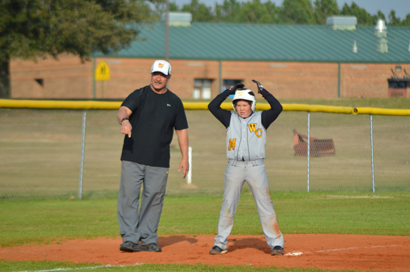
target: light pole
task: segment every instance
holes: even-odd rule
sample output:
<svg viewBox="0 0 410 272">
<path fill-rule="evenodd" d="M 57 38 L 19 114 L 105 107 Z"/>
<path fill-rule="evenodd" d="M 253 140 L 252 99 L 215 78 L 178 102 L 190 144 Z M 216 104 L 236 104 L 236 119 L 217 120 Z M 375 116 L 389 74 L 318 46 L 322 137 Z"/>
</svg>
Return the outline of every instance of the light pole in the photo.
<svg viewBox="0 0 410 272">
<path fill-rule="evenodd" d="M 166 0 L 166 8 L 165 25 L 165 60 L 168 61 L 169 61 L 169 0 Z"/>
</svg>

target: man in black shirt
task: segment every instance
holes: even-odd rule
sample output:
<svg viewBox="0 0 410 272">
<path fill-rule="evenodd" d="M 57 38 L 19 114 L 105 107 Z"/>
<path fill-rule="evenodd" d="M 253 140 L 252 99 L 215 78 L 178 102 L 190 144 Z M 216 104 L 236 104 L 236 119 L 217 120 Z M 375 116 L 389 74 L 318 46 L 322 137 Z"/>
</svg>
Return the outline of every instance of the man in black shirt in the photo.
<svg viewBox="0 0 410 272">
<path fill-rule="evenodd" d="M 189 170 L 188 157 L 188 126 L 182 102 L 179 97 L 167 89 L 167 84 L 171 77 L 171 66 L 167 61 L 156 60 L 151 69 L 151 84 L 135 91 L 126 98 L 118 111 L 117 118 L 121 126 L 121 133 L 125 135 L 121 158 L 122 162 L 121 179 L 118 202 L 118 218 L 123 242 L 120 246 L 121 251 L 130 252 L 147 251 L 162 252 L 162 248 L 158 246 L 157 228 L 162 210 L 169 168 L 170 154 L 170 146 L 175 128 L 182 155 L 182 159 L 178 171 L 183 170 L 183 179 Z M 140 209 L 138 212 L 140 189 L 143 183 L 143 189 Z"/>
</svg>

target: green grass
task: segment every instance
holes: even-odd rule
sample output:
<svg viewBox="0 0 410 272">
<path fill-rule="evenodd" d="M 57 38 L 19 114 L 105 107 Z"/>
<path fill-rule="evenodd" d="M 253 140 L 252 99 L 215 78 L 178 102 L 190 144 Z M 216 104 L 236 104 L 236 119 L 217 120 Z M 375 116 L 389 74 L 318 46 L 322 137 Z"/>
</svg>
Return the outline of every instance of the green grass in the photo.
<svg viewBox="0 0 410 272">
<path fill-rule="evenodd" d="M 87 264 L 83 263 L 77 264 L 66 262 L 48 261 L 4 261 L 0 260 L 0 268 L 2 272 L 28 271 L 47 270 L 51 270 L 57 267 L 61 269 L 66 269 L 69 271 L 93 271 L 106 272 L 104 271 L 113 272 L 142 271 L 146 272 L 157 271 L 179 272 L 177 271 L 238 271 L 240 272 L 253 271 L 293 272 L 305 272 L 322 271 L 324 270 L 309 268 L 296 268 L 274 267 L 253 267 L 248 265 L 228 266 L 217 265 L 213 266 L 204 264 L 191 265 L 169 264 L 164 265 L 160 264 L 144 264 L 112 267 L 95 264 Z"/>
<path fill-rule="evenodd" d="M 278 218 L 281 230 L 284 235 L 298 233 L 324 233 L 410 236 L 410 194 L 405 192 L 399 193 L 353 194 L 308 192 L 272 192 L 271 195 Z M 6 201 L 0 202 L 0 243 L 2 247 L 13 246 L 31 243 L 37 244 L 60 243 L 68 239 L 82 238 L 91 239 L 97 237 L 119 238 L 119 230 L 116 215 L 117 199 L 90 199 L 92 200 L 55 201 L 57 200 L 20 202 Z M 210 234 L 216 235 L 217 225 L 222 198 L 213 196 L 189 197 L 180 197 L 166 196 L 158 233 L 160 235 Z M 144 264 L 136 266 L 116 267 L 97 267 L 91 271 L 260 271 L 273 271 L 294 272 L 323 271 L 319 269 L 288 268 L 272 267 L 258 268 L 247 266 L 213 266 L 200 264 L 196 265 L 158 264 Z M 232 235 L 263 235 L 261 229 L 255 203 L 251 194 L 244 192 L 241 196 Z M 29 261 L 8 261 L 0 260 L 0 271 L 29 271 L 65 268 L 77 269 L 87 267 L 95 267 L 99 264 L 76 264 L 64 262 Z"/>
<path fill-rule="evenodd" d="M 410 235 L 410 199 L 408 193 L 358 194 L 343 194 L 283 192 L 271 192 L 274 206 L 278 216 L 281 230 L 284 234 L 299 233 L 328 233 L 345 234 Z M 101 199 L 95 200 L 13 202 L 0 202 L 0 208 L 1 246 L 12 246 L 29 243 L 41 243 L 60 242 L 65 239 L 103 237 L 119 237 L 119 229 L 116 214 L 117 199 Z M 222 202 L 222 197 L 166 197 L 158 235 L 189 234 L 216 234 L 219 212 Z M 250 193 L 243 193 L 239 205 L 232 234 L 263 235 L 260 225 L 255 203 Z"/>
<path fill-rule="evenodd" d="M 120 169 L 120 151 L 123 138 L 115 121 L 115 111 L 88 111 L 83 187 L 83 200 L 77 200 L 80 158 L 82 111 L 0 110 L 0 243 L 2 247 L 36 243 L 47 244 L 76 238 L 119 237 L 116 209 Z M 306 134 L 306 112 L 284 112 L 268 130 L 267 156 L 266 161 L 272 199 L 283 234 L 304 233 L 324 233 L 410 236 L 410 162 L 408 154 L 410 147 L 410 117 L 374 116 L 375 171 L 376 193 L 371 193 L 369 117 L 337 114 L 311 113 L 311 137 L 330 138 L 335 140 L 336 156 L 310 159 L 310 193 L 306 193 L 306 157 L 294 157 L 292 128 Z M 171 167 L 164 208 L 158 235 L 189 234 L 216 234 L 218 217 L 222 201 L 223 177 L 226 164 L 225 143 L 226 132 L 221 124 L 207 111 L 188 111 L 190 144 L 193 148 L 193 183 L 198 189 L 184 188 L 185 182 L 177 171 L 180 155 L 175 136 L 172 144 Z M 271 271 L 295 272 L 324 271 L 317 269 L 287 268 L 274 267 L 260 268 L 245 266 L 176 265 L 143 264 L 138 266 L 96 268 L 90 271 Z M 372 98 L 350 99 L 279 99 L 283 104 L 299 104 L 410 109 L 410 100 L 405 98 Z M 232 234 L 262 235 L 255 204 L 245 184 L 236 216 Z M 98 266 L 98 264 L 76 264 L 64 262 L 30 261 L 0 261 L 0 271 L 30 271 L 63 268 L 77 269 Z"/>
</svg>

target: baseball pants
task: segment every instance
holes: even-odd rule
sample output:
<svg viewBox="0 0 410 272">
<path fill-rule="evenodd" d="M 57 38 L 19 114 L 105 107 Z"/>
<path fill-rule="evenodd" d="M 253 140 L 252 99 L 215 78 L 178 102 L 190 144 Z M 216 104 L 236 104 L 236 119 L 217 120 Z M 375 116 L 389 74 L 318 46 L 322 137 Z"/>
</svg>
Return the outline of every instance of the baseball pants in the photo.
<svg viewBox="0 0 410 272">
<path fill-rule="evenodd" d="M 224 190 L 223 202 L 218 225 L 218 235 L 216 236 L 214 245 L 226 251 L 228 241 L 227 239 L 231 232 L 234 221 L 234 217 L 238 204 L 242 187 L 245 181 L 247 182 L 255 200 L 261 224 L 267 243 L 271 249 L 276 246 L 284 247 L 284 241 L 283 236 L 279 229 L 277 219 L 270 196 L 269 187 L 266 171 L 266 167 L 263 160 L 251 161 L 241 161 L 229 160 L 225 173 Z"/>
<path fill-rule="evenodd" d="M 140 240 L 142 245 L 157 244 L 158 237 L 157 233 L 158 225 L 162 211 L 163 205 L 163 201 L 165 194 L 169 168 L 147 166 L 132 162 L 126 161 L 122 161 L 122 166 L 121 177 L 118 201 L 117 212 L 120 229 L 120 233 L 124 242 L 130 241 L 138 244 Z M 141 199 L 141 206 L 139 210 L 140 189 L 143 183 L 143 189 Z"/>
</svg>

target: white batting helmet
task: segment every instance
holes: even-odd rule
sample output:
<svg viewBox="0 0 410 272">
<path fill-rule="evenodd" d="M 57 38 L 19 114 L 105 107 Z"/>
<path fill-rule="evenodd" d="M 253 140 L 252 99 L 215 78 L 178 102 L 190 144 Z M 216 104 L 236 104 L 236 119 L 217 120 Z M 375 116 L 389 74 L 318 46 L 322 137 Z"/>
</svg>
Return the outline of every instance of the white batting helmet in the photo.
<svg viewBox="0 0 410 272">
<path fill-rule="evenodd" d="M 235 92 L 235 93 L 234 97 L 232 101 L 233 108 L 236 113 L 235 102 L 237 100 L 245 100 L 251 102 L 251 106 L 252 112 L 254 112 L 256 107 L 256 99 L 254 94 L 251 90 L 245 88 L 239 89 Z"/>
</svg>

